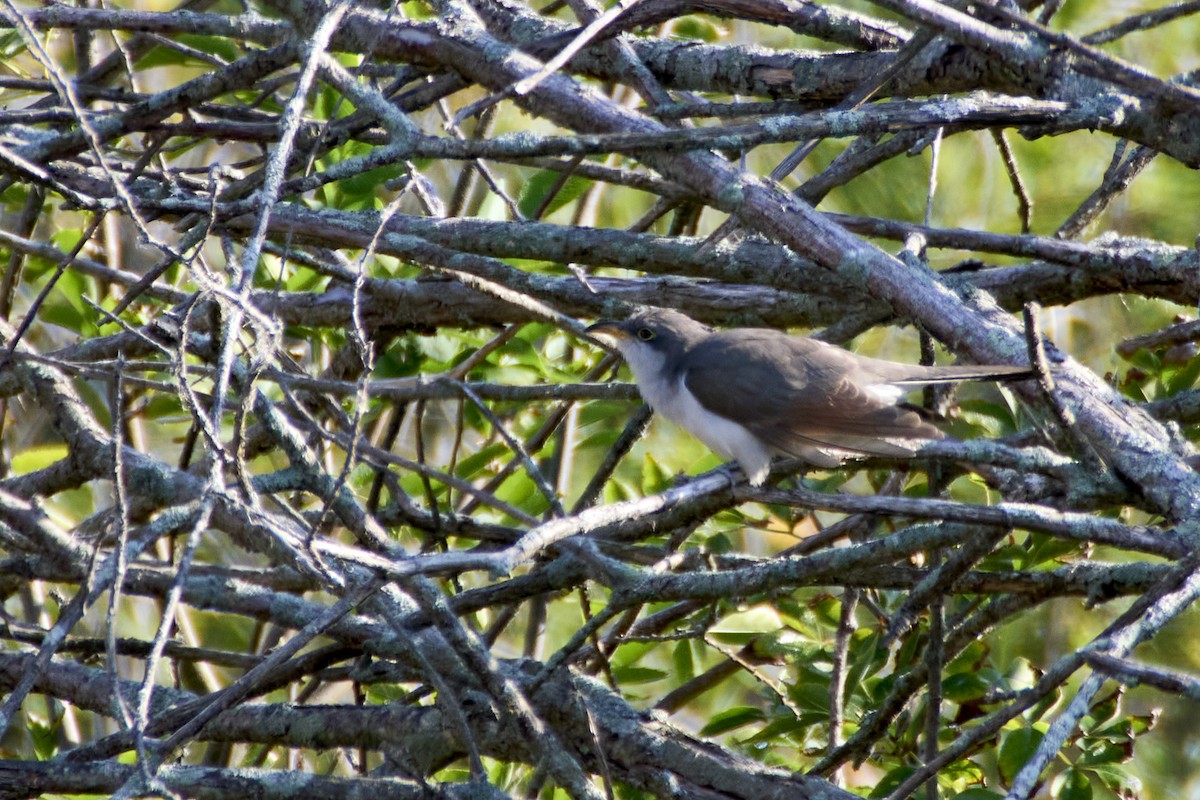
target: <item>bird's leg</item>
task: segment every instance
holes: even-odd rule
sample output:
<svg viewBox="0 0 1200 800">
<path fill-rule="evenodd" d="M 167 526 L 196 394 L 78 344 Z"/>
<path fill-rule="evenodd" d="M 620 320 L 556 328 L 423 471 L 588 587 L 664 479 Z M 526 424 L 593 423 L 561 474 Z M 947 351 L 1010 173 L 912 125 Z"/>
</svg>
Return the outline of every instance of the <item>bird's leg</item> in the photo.
<svg viewBox="0 0 1200 800">
<path fill-rule="evenodd" d="M 746 476 L 744 471 L 736 461 L 730 461 L 723 465 L 720 469 L 726 473 L 730 483 L 729 487 L 731 490 L 737 487 L 739 483 L 746 482 Z"/>
<path fill-rule="evenodd" d="M 727 477 L 731 489 L 746 480 L 745 474 L 736 461 L 730 461 L 702 475 L 692 476 L 680 472 L 675 475 L 672 482 L 673 488 L 680 488 L 709 475 L 721 473 Z"/>
</svg>

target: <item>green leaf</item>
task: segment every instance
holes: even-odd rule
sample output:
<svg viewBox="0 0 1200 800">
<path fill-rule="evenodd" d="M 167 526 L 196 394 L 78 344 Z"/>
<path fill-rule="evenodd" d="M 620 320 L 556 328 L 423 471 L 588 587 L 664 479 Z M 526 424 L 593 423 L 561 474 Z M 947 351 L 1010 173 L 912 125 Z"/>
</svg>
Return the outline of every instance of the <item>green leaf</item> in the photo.
<svg viewBox="0 0 1200 800">
<path fill-rule="evenodd" d="M 1075 762 L 1077 766 L 1096 766 L 1106 764 L 1118 764 L 1127 760 L 1132 755 L 1130 747 L 1111 742 L 1099 741 L 1089 745 L 1086 750 Z"/>
<path fill-rule="evenodd" d="M 632 685 L 656 682 L 670 675 L 666 671 L 637 665 L 613 668 L 613 677 L 619 685 Z"/>
<path fill-rule="evenodd" d="M 459 461 L 455 470 L 455 476 L 465 480 L 477 477 L 493 461 L 512 454 L 506 443 L 498 442 L 487 446 Z"/>
<path fill-rule="evenodd" d="M 918 629 L 914 628 L 902 638 L 899 648 L 896 653 L 895 660 L 898 673 L 907 672 L 915 665 L 920 663 L 920 654 L 924 641 Z M 972 645 L 964 650 L 969 650 Z"/>
<path fill-rule="evenodd" d="M 1174 395 L 1180 392 L 1193 387 L 1200 376 L 1200 358 L 1192 358 L 1185 366 L 1174 373 L 1166 382 L 1166 390 L 1168 395 Z"/>
<path fill-rule="evenodd" d="M 959 433 L 958 428 L 968 428 L 961 433 L 979 437 L 994 438 L 1011 433 L 1017 429 L 1017 422 L 1010 407 L 980 399 L 963 400 L 958 405 L 959 416 L 954 425 L 955 433 Z"/>
<path fill-rule="evenodd" d="M 818 598 L 809 605 L 809 611 L 814 614 L 819 621 L 828 627 L 836 627 L 840 621 L 842 606 L 842 599 L 829 594 Z"/>
<path fill-rule="evenodd" d="M 534 516 L 544 513 L 549 507 L 549 502 L 526 472 L 522 470 L 512 474 L 498 489 L 494 494 L 499 499 Z"/>
<path fill-rule="evenodd" d="M 1040 720 L 1059 705 L 1062 699 L 1062 687 L 1056 687 L 1052 692 L 1048 694 L 1040 700 L 1025 714 L 1025 718 L 1031 722 L 1036 722 Z"/>
<path fill-rule="evenodd" d="M 27 716 L 28 723 L 27 728 L 32 740 L 34 748 L 34 753 L 38 760 L 45 761 L 55 757 L 58 752 L 58 722 L 48 723 L 41 719 Z"/>
<path fill-rule="evenodd" d="M 712 553 L 721 554 L 731 552 L 735 550 L 735 546 L 731 540 L 724 532 L 718 533 L 711 536 L 703 543 Z"/>
<path fill-rule="evenodd" d="M 718 713 L 701 729 L 701 736 L 713 736 L 729 732 L 745 726 L 762 722 L 766 720 L 766 714 L 759 708 L 746 706 L 740 706 Z"/>
<path fill-rule="evenodd" d="M 1122 687 L 1118 687 L 1109 694 L 1093 703 L 1084 722 L 1084 729 L 1092 733 L 1106 724 L 1114 720 L 1120 709 L 1120 703 L 1124 692 Z"/>
<path fill-rule="evenodd" d="M 642 462 L 641 485 L 642 496 L 649 496 L 665 490 L 670 487 L 672 477 L 658 462 L 651 453 L 646 453 Z"/>
<path fill-rule="evenodd" d="M 939 785 L 949 788 L 963 788 L 982 785 L 985 777 L 984 771 L 980 765 L 969 759 L 959 759 L 946 766 L 939 772 L 938 779 Z"/>
<path fill-rule="evenodd" d="M 419 20 L 430 19 L 433 15 L 431 9 L 426 3 L 415 0 L 407 0 L 398 6 L 403 12 L 404 17 L 408 19 Z"/>
<path fill-rule="evenodd" d="M 1019 657 L 1012 660 L 1004 674 L 1004 679 L 1008 687 L 1012 689 L 1023 689 L 1031 687 L 1040 679 L 1042 673 L 1025 657 Z"/>
<path fill-rule="evenodd" d="M 983 697 L 992 686 L 977 672 L 963 672 L 947 676 L 943 681 L 942 687 L 944 696 L 950 701 L 961 704 Z"/>
<path fill-rule="evenodd" d="M 151 49 L 136 61 L 136 68 L 140 71 L 156 67 L 184 65 L 198 66 L 208 70 L 213 69 L 213 65 L 205 60 L 170 47 L 159 46 Z M 198 51 L 213 55 L 227 62 L 237 59 L 241 54 L 235 44 L 227 38 L 195 34 L 173 34 L 172 38 Z"/>
<path fill-rule="evenodd" d="M 990 790 L 977 787 L 973 787 L 953 796 L 952 800 L 1003 800 L 1003 795 Z"/>
<path fill-rule="evenodd" d="M 987 644 L 977 640 L 968 645 L 947 665 L 946 670 L 951 673 L 971 672 L 979 669 L 985 662 L 990 651 Z"/>
<path fill-rule="evenodd" d="M 1125 768 L 1113 765 L 1096 765 L 1088 768 L 1089 772 L 1109 790 L 1122 797 L 1140 797 L 1142 790 L 1141 780 L 1128 772 Z"/>
<path fill-rule="evenodd" d="M 1030 534 L 1026 556 L 1020 568 L 1026 569 L 1052 562 L 1056 562 L 1066 556 L 1076 554 L 1080 549 L 1080 545 L 1075 542 L 1042 534 Z"/>
<path fill-rule="evenodd" d="M 824 652 L 819 649 L 814 650 L 810 641 L 786 627 L 775 630 L 769 631 L 751 640 L 750 644 L 754 655 L 761 658 L 775 660 L 786 659 L 791 661 L 802 660 L 805 664 L 817 659 L 824 659 Z"/>
<path fill-rule="evenodd" d="M 606 483 L 603 490 L 604 500 L 605 504 L 611 504 L 628 500 L 640 496 L 636 491 L 633 484 L 615 477 Z"/>
<path fill-rule="evenodd" d="M 763 604 L 730 614 L 721 619 L 711 630 L 714 639 L 726 644 L 743 645 L 762 634 L 778 631 L 784 626 L 778 614 L 771 606 Z"/>
<path fill-rule="evenodd" d="M 633 641 L 621 644 L 611 657 L 611 663 L 616 668 L 622 668 L 636 664 L 649 653 L 658 647 L 656 643 Z"/>
<path fill-rule="evenodd" d="M 1010 784 L 1022 767 L 1028 762 L 1035 752 L 1043 737 L 1043 733 L 1031 727 L 1024 727 L 1012 731 L 1005 735 L 1000 747 L 998 757 L 998 766 L 1002 779 Z"/>
<path fill-rule="evenodd" d="M 811 728 L 816 725 L 824 726 L 827 721 L 827 715 L 803 714 L 798 717 L 786 711 L 784 716 L 779 716 L 769 722 L 759 731 L 745 740 L 746 744 L 754 744 L 759 743 L 777 745 L 781 737 L 794 736 L 803 736 Z"/>
<path fill-rule="evenodd" d="M 94 336 L 98 331 L 95 321 L 96 314 L 82 298 L 95 294 L 91 290 L 92 282 L 88 277 L 68 269 L 59 278 L 43 306 L 42 317 L 45 321 L 58 325 L 82 336 Z"/>
<path fill-rule="evenodd" d="M 575 175 L 569 177 L 559 186 L 562 173 L 550 170 L 542 170 L 530 177 L 522 187 L 518 200 L 518 209 L 524 217 L 531 218 L 536 214 L 551 191 L 557 190 L 542 213 L 541 218 L 548 217 L 557 210 L 576 199 L 592 185 L 592 181 Z"/>
<path fill-rule="evenodd" d="M 20 475 L 35 471 L 49 466 L 67 457 L 69 450 L 65 444 L 53 443 L 30 447 L 15 454 L 12 458 L 10 466 L 13 474 Z"/>
<path fill-rule="evenodd" d="M 305 265 L 289 264 L 289 270 L 284 285 L 288 291 L 297 292 L 314 290 L 329 280 L 327 277 Z"/>
<path fill-rule="evenodd" d="M 795 706 L 816 715 L 821 719 L 828 719 L 829 699 L 828 680 L 823 682 L 804 682 L 790 687 L 788 693 Z"/>
<path fill-rule="evenodd" d="M 82 229 L 74 228 L 66 228 L 56 232 L 51 236 L 51 240 L 58 249 L 65 253 L 70 253 L 78 246 L 83 234 Z"/>
<path fill-rule="evenodd" d="M 909 777 L 913 774 L 915 768 L 907 765 L 892 769 L 879 781 L 867 797 L 874 798 L 881 798 L 887 796 Z"/>
<path fill-rule="evenodd" d="M 15 30 L 10 30 L 0 33 L 0 61 L 8 61 L 23 52 L 26 48 L 19 31 Z"/>
<path fill-rule="evenodd" d="M 1093 791 L 1089 777 L 1081 770 L 1071 768 L 1066 770 L 1055 778 L 1052 794 L 1058 800 L 1092 800 Z"/>
<path fill-rule="evenodd" d="M 678 39 L 716 43 L 728 35 L 728 31 L 709 17 L 697 15 L 685 15 L 677 18 L 671 27 L 671 33 L 673 37 Z"/>
<path fill-rule="evenodd" d="M 0 192 L 0 206 L 10 212 L 18 212 L 25 204 L 29 196 L 28 186 L 18 183 L 13 183 Z M 2 52 L 6 36 L 0 33 L 0 52 Z M 5 249 L 1 251 L 6 258 L 9 252 Z M 7 35 L 15 35 L 15 32 L 11 32 Z"/>
<path fill-rule="evenodd" d="M 343 194 L 344 201 L 348 206 L 345 210 L 369 209 L 373 207 L 378 186 L 395 178 L 402 173 L 403 169 L 400 165 L 388 165 L 364 171 L 339 182 L 339 187 Z"/>
<path fill-rule="evenodd" d="M 394 684 L 369 684 L 364 687 L 367 702 L 372 705 L 381 705 L 401 701 L 409 695 L 410 691 L 402 686 Z"/>
<path fill-rule="evenodd" d="M 672 659 L 677 679 L 682 682 L 690 680 L 695 677 L 695 662 L 691 639 L 677 642 L 672 652 Z"/>
<path fill-rule="evenodd" d="M 857 630 L 852 638 L 846 682 L 848 694 L 852 696 L 861 689 L 861 685 L 865 678 L 878 674 L 889 663 L 889 653 L 887 649 L 879 646 L 882 636 L 881 632 L 864 629 Z"/>
<path fill-rule="evenodd" d="M 1129 727 L 1128 732 L 1130 736 L 1137 737 L 1149 732 L 1156 727 L 1158 720 L 1158 716 L 1157 712 L 1152 712 L 1148 714 L 1132 714 L 1125 717 Z"/>
</svg>

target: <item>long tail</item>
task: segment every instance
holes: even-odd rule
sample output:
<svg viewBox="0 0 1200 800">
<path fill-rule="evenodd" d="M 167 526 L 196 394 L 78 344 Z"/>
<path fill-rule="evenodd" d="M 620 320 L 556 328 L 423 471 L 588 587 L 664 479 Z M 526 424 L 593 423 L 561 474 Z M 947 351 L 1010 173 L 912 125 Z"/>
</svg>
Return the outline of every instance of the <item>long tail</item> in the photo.
<svg viewBox="0 0 1200 800">
<path fill-rule="evenodd" d="M 1036 371 L 1026 367 L 998 365 L 948 365 L 946 366 L 913 366 L 911 374 L 889 380 L 890 384 L 902 386 L 909 385 L 922 385 L 980 380 L 1009 381 L 1025 380 L 1036 377 Z"/>
</svg>

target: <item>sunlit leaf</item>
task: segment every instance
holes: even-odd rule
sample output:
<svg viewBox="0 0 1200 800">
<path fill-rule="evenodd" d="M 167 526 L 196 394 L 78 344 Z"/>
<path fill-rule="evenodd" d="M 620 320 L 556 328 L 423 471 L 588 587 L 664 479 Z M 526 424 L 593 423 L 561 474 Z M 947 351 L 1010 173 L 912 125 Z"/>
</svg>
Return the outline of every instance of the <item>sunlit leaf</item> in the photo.
<svg viewBox="0 0 1200 800">
<path fill-rule="evenodd" d="M 726 616 L 711 628 L 710 634 L 718 641 L 728 644 L 743 645 L 763 633 L 775 632 L 784 626 L 775 609 L 768 605 L 758 605 Z"/>
<path fill-rule="evenodd" d="M 1031 727 L 1023 727 L 1008 732 L 1003 737 L 998 754 L 998 766 L 1002 779 L 1007 783 L 1011 783 L 1015 776 L 1034 754 L 1043 737 L 1043 733 Z"/>
<path fill-rule="evenodd" d="M 51 443 L 27 448 L 13 455 L 10 466 L 13 473 L 19 475 L 48 467 L 66 457 L 70 453 L 67 445 L 60 443 Z"/>
</svg>

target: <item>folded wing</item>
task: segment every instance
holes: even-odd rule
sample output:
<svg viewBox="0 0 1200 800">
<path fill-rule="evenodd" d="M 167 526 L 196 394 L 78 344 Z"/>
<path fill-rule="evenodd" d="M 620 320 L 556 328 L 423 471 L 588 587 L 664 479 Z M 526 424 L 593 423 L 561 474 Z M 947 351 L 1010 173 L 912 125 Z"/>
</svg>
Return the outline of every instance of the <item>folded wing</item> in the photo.
<svg viewBox="0 0 1200 800">
<path fill-rule="evenodd" d="M 897 376 L 875 374 L 872 361 L 829 345 L 768 330 L 742 331 L 738 337 L 715 334 L 691 350 L 686 357 L 683 377 L 688 388 L 707 410 L 742 423 L 778 453 L 807 458 L 825 466 L 838 461 L 837 455 L 856 454 L 887 456 L 909 456 L 923 440 L 942 438 L 941 431 L 914 412 L 894 405 L 886 392 L 872 392 L 871 384 L 935 382 L 968 378 L 926 374 L 922 379 L 919 366 Z M 735 365 L 718 370 L 712 364 Z"/>
</svg>

